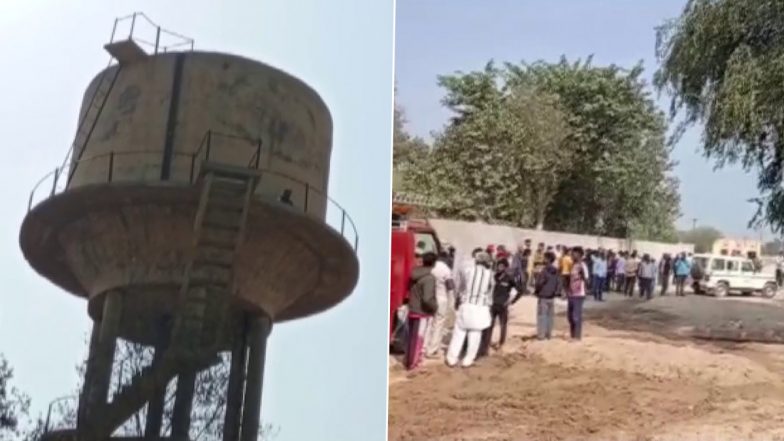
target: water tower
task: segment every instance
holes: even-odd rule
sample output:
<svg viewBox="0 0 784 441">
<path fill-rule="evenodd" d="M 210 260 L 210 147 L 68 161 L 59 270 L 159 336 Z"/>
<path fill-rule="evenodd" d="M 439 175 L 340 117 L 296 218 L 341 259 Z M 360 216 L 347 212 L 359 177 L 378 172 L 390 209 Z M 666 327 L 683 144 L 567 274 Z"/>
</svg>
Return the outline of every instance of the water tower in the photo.
<svg viewBox="0 0 784 441">
<path fill-rule="evenodd" d="M 93 328 L 75 427 L 47 432 L 44 439 L 107 440 L 130 418 L 145 408 L 144 439 L 188 439 L 196 376 L 222 357 L 230 357 L 230 373 L 225 397 L 223 441 L 255 440 L 258 433 L 265 348 L 273 323 L 307 317 L 336 305 L 353 291 L 358 277 L 357 233 L 346 212 L 326 196 L 329 176 L 332 130 L 330 111 L 315 91 L 294 77 L 260 62 L 224 53 L 193 51 L 193 40 L 160 28 L 140 13 L 116 20 L 107 49 L 111 63 L 92 80 L 84 95 L 75 138 L 64 162 L 34 188 L 20 234 L 21 249 L 34 270 L 69 293 L 85 299 Z M 148 346 L 155 353 L 152 362 L 121 387 L 109 387 L 118 339 Z M 177 387 L 167 431 L 162 431 L 164 393 L 168 387 Z M 128 37 L 117 37 L 125 25 Z"/>
</svg>

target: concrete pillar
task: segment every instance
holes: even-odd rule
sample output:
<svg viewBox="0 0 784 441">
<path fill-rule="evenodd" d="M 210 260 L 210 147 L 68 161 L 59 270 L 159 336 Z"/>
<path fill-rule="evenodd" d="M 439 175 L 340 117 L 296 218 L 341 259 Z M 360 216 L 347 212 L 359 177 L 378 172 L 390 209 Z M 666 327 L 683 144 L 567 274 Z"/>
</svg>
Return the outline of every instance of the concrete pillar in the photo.
<svg viewBox="0 0 784 441">
<path fill-rule="evenodd" d="M 91 371 L 85 378 L 84 392 L 85 404 L 82 409 L 83 418 L 78 428 L 84 439 L 90 439 L 94 424 L 99 423 L 101 419 L 100 415 L 96 415 L 97 411 L 106 404 L 111 378 L 114 356 L 116 348 L 116 340 L 122 313 L 122 299 L 120 293 L 115 291 L 110 291 L 105 294 L 102 317 L 100 321 L 95 323 L 91 339 L 88 367 Z"/>
<path fill-rule="evenodd" d="M 227 389 L 227 397 L 226 408 L 223 431 L 223 441 L 238 441 L 239 439 L 245 383 L 245 379 L 247 370 L 247 347 L 246 338 L 247 320 L 244 316 L 242 320 L 232 334 L 233 338 L 229 381 Z"/>
<path fill-rule="evenodd" d="M 155 394 L 148 404 L 144 433 L 145 439 L 154 440 L 159 439 L 162 426 L 165 403 L 166 384 L 154 393 Z M 156 345 L 153 361 L 153 365 L 159 365 L 163 360 L 168 347 L 170 324 L 167 319 L 163 319 L 160 324 L 158 335 L 158 341 Z"/>
<path fill-rule="evenodd" d="M 187 370 L 178 375 L 174 406 L 172 420 L 172 439 L 188 439 L 195 388 L 196 370 Z"/>
<path fill-rule="evenodd" d="M 90 392 L 95 376 L 97 354 L 100 342 L 100 334 L 101 322 L 97 320 L 93 323 L 89 346 L 88 358 L 87 360 L 83 386 L 80 394 L 77 415 L 77 427 L 82 427 L 85 422 L 86 415 L 88 414 Z"/>
<path fill-rule="evenodd" d="M 93 380 L 91 385 L 89 402 L 91 408 L 97 405 L 102 405 L 107 402 L 108 394 L 111 378 L 113 361 L 116 348 L 116 339 L 121 317 L 122 300 L 118 292 L 108 292 L 105 296 L 103 311 L 99 333 L 99 342 L 97 346 Z"/>
<path fill-rule="evenodd" d="M 243 407 L 241 441 L 257 441 L 260 419 L 264 364 L 265 358 L 267 337 L 271 329 L 271 319 L 267 316 L 251 318 L 248 333 L 248 361 L 245 394 Z"/>
</svg>

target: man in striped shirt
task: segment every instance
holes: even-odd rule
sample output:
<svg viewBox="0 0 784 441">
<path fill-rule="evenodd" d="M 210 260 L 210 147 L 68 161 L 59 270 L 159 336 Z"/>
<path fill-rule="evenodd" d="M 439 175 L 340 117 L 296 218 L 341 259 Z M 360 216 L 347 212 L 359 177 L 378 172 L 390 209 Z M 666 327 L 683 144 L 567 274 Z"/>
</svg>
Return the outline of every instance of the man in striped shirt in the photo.
<svg viewBox="0 0 784 441">
<path fill-rule="evenodd" d="M 460 299 L 460 303 L 456 313 L 455 324 L 445 362 L 451 367 L 456 366 L 465 341 L 467 340 L 466 352 L 461 364 L 464 368 L 471 366 L 475 360 L 481 341 L 482 331 L 490 327 L 491 321 L 490 305 L 491 305 L 494 275 L 492 269 L 492 259 L 487 253 L 481 252 L 476 254 L 474 264 L 463 268 L 457 273 L 456 288 Z"/>
</svg>

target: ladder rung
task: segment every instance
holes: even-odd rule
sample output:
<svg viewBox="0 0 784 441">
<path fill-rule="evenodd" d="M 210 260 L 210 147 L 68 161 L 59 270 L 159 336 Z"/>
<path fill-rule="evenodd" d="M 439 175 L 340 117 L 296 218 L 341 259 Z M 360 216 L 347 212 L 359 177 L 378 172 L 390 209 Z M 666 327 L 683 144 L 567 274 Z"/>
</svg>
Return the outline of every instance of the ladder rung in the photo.
<svg viewBox="0 0 784 441">
<path fill-rule="evenodd" d="M 238 198 L 226 199 L 214 198 L 210 198 L 207 208 L 208 212 L 215 209 L 219 210 L 237 212 L 241 212 L 244 207 L 244 201 Z"/>
<path fill-rule="evenodd" d="M 231 269 L 233 266 L 233 262 L 229 261 L 222 261 L 214 259 L 211 259 L 205 256 L 197 256 L 194 262 L 193 266 L 202 266 L 200 265 L 209 266 L 213 266 L 227 269 Z"/>
<path fill-rule="evenodd" d="M 234 242 L 229 243 L 225 241 L 215 240 L 217 239 L 207 237 L 203 237 L 199 242 L 200 246 L 212 247 L 218 249 L 230 251 L 234 251 L 235 246 Z"/>
<path fill-rule="evenodd" d="M 218 248 L 206 247 L 202 246 L 197 248 L 195 261 L 207 261 L 214 262 L 226 265 L 232 265 L 234 261 L 234 246 L 230 250 Z"/>
<path fill-rule="evenodd" d="M 247 186 L 249 179 L 245 178 L 226 177 L 218 175 L 213 175 L 213 185 L 221 188 L 234 189 L 242 189 L 244 190 Z"/>
<path fill-rule="evenodd" d="M 230 225 L 218 222 L 205 220 L 203 224 L 205 227 L 228 231 L 232 231 L 236 232 L 239 231 L 239 225 Z"/>
</svg>

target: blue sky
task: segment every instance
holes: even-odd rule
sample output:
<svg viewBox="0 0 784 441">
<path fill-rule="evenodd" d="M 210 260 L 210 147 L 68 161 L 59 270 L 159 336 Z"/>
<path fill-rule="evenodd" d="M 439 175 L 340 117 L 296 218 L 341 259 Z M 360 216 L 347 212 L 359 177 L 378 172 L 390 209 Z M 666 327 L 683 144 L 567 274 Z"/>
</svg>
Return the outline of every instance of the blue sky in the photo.
<svg viewBox="0 0 784 441">
<path fill-rule="evenodd" d="M 88 82 L 109 60 L 101 46 L 108 40 L 114 18 L 139 9 L 165 27 L 196 38 L 197 49 L 225 51 L 257 59 L 286 70 L 313 86 L 332 110 L 335 130 L 329 193 L 350 212 L 360 232 L 361 279 L 355 293 L 343 303 L 320 316 L 276 327 L 269 342 L 262 419 L 281 428 L 276 441 L 382 439 L 386 434 L 387 329 L 392 87 L 393 1 L 340 0 L 190 1 L 80 1 L 77 9 L 72 2 L 32 0 L 3 0 L 0 4 L 0 50 L 3 54 L 0 109 L 5 171 L 0 177 L 0 191 L 5 209 L 0 221 L 0 262 L 5 283 L 0 297 L 0 350 L 15 368 L 16 385 L 33 396 L 33 411 L 41 411 L 52 398 L 71 392 L 77 380 L 74 367 L 84 355 L 89 323 L 84 302 L 69 296 L 33 272 L 19 252 L 18 233 L 32 185 L 60 162 L 73 137 L 82 93 Z"/>
<path fill-rule="evenodd" d="M 564 53 L 572 60 L 594 54 L 594 64 L 615 64 L 630 67 L 643 60 L 649 80 L 656 68 L 654 27 L 680 14 L 686 0 L 498 0 L 486 1 L 462 0 L 397 0 L 396 56 L 396 77 L 399 103 L 404 107 L 411 132 L 426 137 L 443 126 L 450 114 L 439 104 L 442 94 L 436 83 L 436 75 L 481 69 L 490 58 L 499 61 L 556 61 Z M 710 225 L 718 228 L 726 234 L 760 236 L 746 228 L 755 208 L 746 201 L 757 194 L 754 176 L 736 167 L 715 171 L 699 150 L 700 130 L 690 130 L 675 148 L 672 157 L 680 163 L 674 171 L 680 180 L 682 218 L 677 222 L 680 228 L 691 228 L 693 218 L 698 218 L 698 225 Z M 665 110 L 669 103 L 663 96 L 659 101 Z"/>
</svg>

